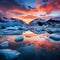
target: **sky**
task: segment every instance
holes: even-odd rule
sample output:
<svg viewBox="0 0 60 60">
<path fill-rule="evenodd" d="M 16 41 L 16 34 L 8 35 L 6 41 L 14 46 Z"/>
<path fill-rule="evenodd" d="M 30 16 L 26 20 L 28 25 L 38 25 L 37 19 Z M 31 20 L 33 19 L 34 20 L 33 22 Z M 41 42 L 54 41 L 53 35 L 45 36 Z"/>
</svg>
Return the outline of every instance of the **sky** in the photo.
<svg viewBox="0 0 60 60">
<path fill-rule="evenodd" d="M 52 17 L 60 17 L 60 0 L 0 0 L 0 16 L 5 16 L 10 18 L 14 17 L 13 18 L 21 19 L 27 22 L 28 19 L 30 21 L 37 18 L 47 19 L 46 20 Z"/>
</svg>

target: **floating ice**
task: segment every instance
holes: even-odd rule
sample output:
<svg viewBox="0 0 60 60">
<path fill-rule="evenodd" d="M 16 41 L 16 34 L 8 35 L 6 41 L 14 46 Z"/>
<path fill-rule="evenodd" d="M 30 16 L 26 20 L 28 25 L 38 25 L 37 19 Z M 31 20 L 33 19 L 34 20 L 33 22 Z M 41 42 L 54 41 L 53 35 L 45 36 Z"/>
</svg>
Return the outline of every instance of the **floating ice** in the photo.
<svg viewBox="0 0 60 60">
<path fill-rule="evenodd" d="M 8 41 L 4 41 L 4 42 L 0 44 L 1 47 L 8 47 L 9 46 L 9 42 Z"/>
<path fill-rule="evenodd" d="M 49 27 L 44 30 L 50 34 L 53 33 L 60 33 L 60 28 L 54 28 L 56 27 L 52 28 L 54 27 Z"/>
<path fill-rule="evenodd" d="M 27 30 L 27 26 L 26 23 L 21 20 L 14 18 L 5 18 L 4 16 L 2 20 L 1 18 L 0 25 L 0 35 L 19 35 L 23 33 L 23 32 Z"/>
<path fill-rule="evenodd" d="M 54 34 L 52 34 L 48 37 L 51 39 L 56 41 L 60 41 L 60 35 Z"/>
<path fill-rule="evenodd" d="M 15 38 L 16 43 L 17 42 L 20 42 L 24 40 L 24 37 L 23 36 L 19 36 Z"/>
<path fill-rule="evenodd" d="M 16 26 L 14 27 L 7 27 L 6 30 L 18 30 L 18 27 Z"/>
<path fill-rule="evenodd" d="M 38 34 L 44 33 L 44 29 L 43 26 L 33 26 L 35 27 L 31 27 L 30 30 L 35 33 Z"/>
<path fill-rule="evenodd" d="M 20 53 L 14 50 L 8 49 L 0 49 L 0 54 L 4 55 L 5 56 L 7 60 L 11 60 L 17 57 Z"/>
<path fill-rule="evenodd" d="M 25 31 L 29 30 L 28 29 L 27 27 L 23 26 L 22 27 L 18 27 L 18 30 Z"/>
</svg>

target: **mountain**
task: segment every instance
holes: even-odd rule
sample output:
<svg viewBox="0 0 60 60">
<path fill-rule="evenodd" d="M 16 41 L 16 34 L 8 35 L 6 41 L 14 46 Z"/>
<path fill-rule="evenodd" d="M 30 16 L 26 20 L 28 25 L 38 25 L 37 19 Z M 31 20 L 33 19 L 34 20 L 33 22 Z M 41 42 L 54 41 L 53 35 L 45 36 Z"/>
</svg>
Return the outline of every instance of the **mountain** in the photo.
<svg viewBox="0 0 60 60">
<path fill-rule="evenodd" d="M 14 18 L 1 17 L 0 18 L 0 26 L 6 26 L 4 27 L 15 26 L 27 26 L 26 23 L 21 20 Z"/>
<path fill-rule="evenodd" d="M 47 20 L 41 19 L 34 19 L 36 20 L 32 20 L 29 24 L 31 26 L 37 25 L 41 26 L 47 22 Z"/>
<path fill-rule="evenodd" d="M 22 20 L 19 20 L 15 18 L 10 18 L 4 17 L 0 17 L 0 22 L 22 22 Z"/>
<path fill-rule="evenodd" d="M 55 23 L 59 22 L 60 24 L 60 17 L 54 17 L 49 20 L 47 21 L 50 22 L 55 22 Z"/>
<path fill-rule="evenodd" d="M 19 35 L 26 31 L 27 29 L 28 31 L 27 26 L 28 25 L 24 24 L 26 23 L 21 20 L 15 19 L 17 18 L 12 18 L 0 17 L 0 35 Z"/>
<path fill-rule="evenodd" d="M 53 18 L 52 19 L 52 20 L 57 21 L 59 21 L 60 23 L 60 17 L 55 17 Z"/>
</svg>

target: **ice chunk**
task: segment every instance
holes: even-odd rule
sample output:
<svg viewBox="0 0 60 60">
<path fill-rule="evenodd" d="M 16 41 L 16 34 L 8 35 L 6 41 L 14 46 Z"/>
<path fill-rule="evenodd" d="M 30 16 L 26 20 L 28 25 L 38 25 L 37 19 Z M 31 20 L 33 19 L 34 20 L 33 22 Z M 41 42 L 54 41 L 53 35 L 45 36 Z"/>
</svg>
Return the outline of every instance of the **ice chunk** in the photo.
<svg viewBox="0 0 60 60">
<path fill-rule="evenodd" d="M 9 46 L 9 42 L 8 41 L 4 41 L 4 42 L 0 44 L 1 47 L 8 47 Z"/>
<path fill-rule="evenodd" d="M 52 34 L 48 37 L 51 39 L 56 41 L 60 41 L 60 35 L 54 34 Z"/>
<path fill-rule="evenodd" d="M 7 60 L 11 60 L 17 57 L 20 53 L 14 50 L 8 49 L 0 49 L 0 54 L 4 55 L 5 56 Z"/>
<path fill-rule="evenodd" d="M 18 27 L 14 26 L 16 27 L 8 27 L 5 29 L 10 30 L 18 30 Z"/>
<path fill-rule="evenodd" d="M 16 43 L 17 42 L 20 42 L 24 40 L 24 37 L 23 36 L 19 36 L 15 38 Z"/>
</svg>

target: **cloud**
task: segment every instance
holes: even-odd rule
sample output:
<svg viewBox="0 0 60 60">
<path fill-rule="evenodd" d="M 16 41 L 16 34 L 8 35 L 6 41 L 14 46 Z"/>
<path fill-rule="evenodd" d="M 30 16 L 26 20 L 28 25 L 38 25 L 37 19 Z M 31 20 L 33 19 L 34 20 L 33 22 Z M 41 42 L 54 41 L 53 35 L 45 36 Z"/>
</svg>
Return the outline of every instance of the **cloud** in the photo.
<svg viewBox="0 0 60 60">
<path fill-rule="evenodd" d="M 55 17 L 60 16 L 60 11 L 52 11 L 50 14 L 50 16 L 57 16 Z"/>
<path fill-rule="evenodd" d="M 59 0 L 54 0 L 54 1 L 53 0 L 51 1 L 51 0 L 0 0 L 0 11 L 3 11 L 0 13 L 0 16 L 2 14 L 3 16 L 7 16 L 7 17 L 15 17 L 17 18 L 20 19 L 20 18 L 25 19 L 26 17 L 27 19 L 31 19 L 33 17 L 35 18 L 36 17 L 37 18 L 37 17 L 41 17 L 41 14 L 42 16 L 46 16 L 47 17 L 55 15 L 54 16 L 60 16 L 60 15 L 58 14 L 59 12 L 58 11 L 60 11 L 60 1 Z M 56 11 L 56 12 L 53 12 L 53 11 Z M 23 16 L 22 15 L 23 15 Z M 21 16 L 22 16 L 22 17 Z M 43 17 L 44 18 L 44 17 Z"/>
</svg>

